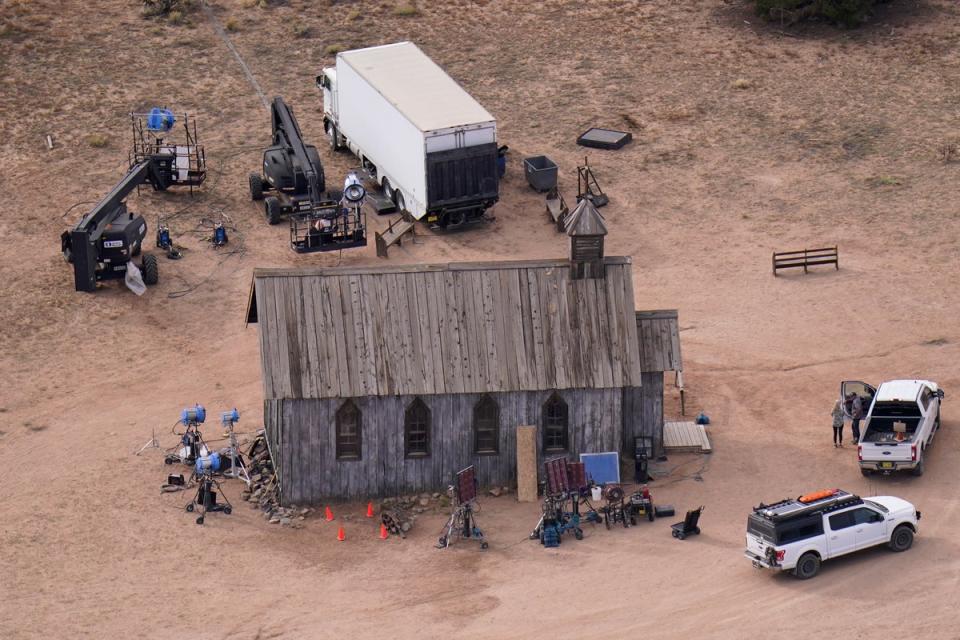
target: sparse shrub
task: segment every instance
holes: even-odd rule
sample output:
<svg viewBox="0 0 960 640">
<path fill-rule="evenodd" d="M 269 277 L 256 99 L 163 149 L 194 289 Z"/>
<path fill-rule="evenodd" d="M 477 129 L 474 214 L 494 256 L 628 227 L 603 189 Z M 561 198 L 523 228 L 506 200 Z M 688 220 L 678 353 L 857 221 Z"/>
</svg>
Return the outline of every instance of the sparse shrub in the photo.
<svg viewBox="0 0 960 640">
<path fill-rule="evenodd" d="M 193 0 L 142 0 L 144 6 L 143 13 L 145 17 L 152 17 L 167 16 L 169 20 L 174 13 L 180 14 L 178 21 L 182 21 L 184 14 L 193 8 L 194 4 Z"/>
<path fill-rule="evenodd" d="M 358 9 L 352 9 L 347 16 L 347 21 L 354 21 L 358 20 L 363 16 L 362 12 Z"/>
<path fill-rule="evenodd" d="M 184 15 L 180 10 L 170 11 L 167 15 L 167 20 L 172 24 L 178 25 L 184 23 Z"/>
<path fill-rule="evenodd" d="M 856 26 L 864 22 L 871 13 L 875 6 L 892 0 L 755 0 L 758 13 L 768 19 L 791 23 L 810 18 L 821 18 L 850 27 Z"/>
<path fill-rule="evenodd" d="M 411 17 L 419 15 L 419 10 L 413 3 L 401 3 L 395 7 L 394 12 L 395 15 L 403 17 Z"/>
<path fill-rule="evenodd" d="M 753 87 L 753 81 L 743 78 L 738 78 L 730 84 L 735 89 L 743 90 L 748 89 Z"/>
<path fill-rule="evenodd" d="M 293 27 L 293 35 L 298 38 L 305 38 L 309 36 L 310 32 L 310 27 L 303 23 L 296 23 Z"/>
<path fill-rule="evenodd" d="M 259 0 L 241 0 L 241 7 L 249 9 L 254 7 L 258 5 Z"/>
<path fill-rule="evenodd" d="M 239 29 L 239 23 L 235 17 L 229 17 L 226 21 L 224 25 L 227 31 L 232 32 L 237 32 Z"/>
<path fill-rule="evenodd" d="M 894 176 L 883 175 L 879 176 L 875 176 L 868 179 L 868 183 L 873 187 L 892 186 L 898 186 L 902 184 L 901 180 Z"/>
<path fill-rule="evenodd" d="M 87 136 L 86 140 L 89 145 L 94 148 L 103 148 L 107 146 L 109 142 L 109 138 L 104 134 L 95 133 Z"/>
<path fill-rule="evenodd" d="M 324 49 L 324 55 L 335 56 L 342 51 L 347 50 L 345 46 L 341 44 L 329 44 Z"/>
<path fill-rule="evenodd" d="M 954 141 L 948 141 L 940 146 L 940 155 L 943 162 L 949 164 L 957 161 L 960 157 L 960 145 Z"/>
</svg>

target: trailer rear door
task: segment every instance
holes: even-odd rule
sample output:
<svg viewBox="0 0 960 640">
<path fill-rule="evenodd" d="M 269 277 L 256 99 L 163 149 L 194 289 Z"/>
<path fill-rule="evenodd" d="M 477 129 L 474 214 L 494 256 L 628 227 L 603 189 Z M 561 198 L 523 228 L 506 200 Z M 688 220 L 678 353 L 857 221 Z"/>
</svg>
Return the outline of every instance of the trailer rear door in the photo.
<svg viewBox="0 0 960 640">
<path fill-rule="evenodd" d="M 431 210 L 485 200 L 496 200 L 498 196 L 497 143 L 490 143 L 481 145 L 435 152 L 426 154 L 427 174 L 427 209 Z"/>
</svg>

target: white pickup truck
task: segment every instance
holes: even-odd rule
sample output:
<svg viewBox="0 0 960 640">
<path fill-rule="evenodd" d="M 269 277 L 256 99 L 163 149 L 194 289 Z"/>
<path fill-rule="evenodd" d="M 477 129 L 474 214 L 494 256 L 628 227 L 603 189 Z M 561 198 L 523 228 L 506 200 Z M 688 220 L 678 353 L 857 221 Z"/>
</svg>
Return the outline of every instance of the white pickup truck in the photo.
<svg viewBox="0 0 960 640">
<path fill-rule="evenodd" d="M 921 515 L 911 503 L 897 497 L 885 496 L 862 498 L 845 491 L 833 489 L 784 500 L 769 505 L 761 504 L 748 516 L 745 555 L 756 568 L 790 571 L 799 579 L 808 579 L 817 574 L 823 560 L 883 544 L 898 552 L 910 549 Z"/>
<path fill-rule="evenodd" d="M 862 407 L 867 408 L 858 445 L 858 462 L 864 476 L 877 472 L 888 474 L 897 470 L 909 470 L 915 476 L 923 475 L 925 454 L 940 426 L 940 404 L 944 394 L 935 382 L 923 380 L 895 380 L 883 383 L 877 388 L 859 381 L 844 381 L 841 385 L 841 399 L 846 415 L 850 416 L 851 402 L 855 396 L 860 396 Z"/>
</svg>

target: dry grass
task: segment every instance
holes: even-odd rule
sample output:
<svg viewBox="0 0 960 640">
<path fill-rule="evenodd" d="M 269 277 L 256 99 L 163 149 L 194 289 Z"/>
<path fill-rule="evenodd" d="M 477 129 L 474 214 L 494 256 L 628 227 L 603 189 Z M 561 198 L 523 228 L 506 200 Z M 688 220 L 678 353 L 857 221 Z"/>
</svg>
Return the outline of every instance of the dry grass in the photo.
<svg viewBox="0 0 960 640">
<path fill-rule="evenodd" d="M 298 23 L 293 26 L 292 31 L 294 36 L 298 38 L 307 38 L 310 34 L 310 27 L 303 23 Z"/>
<path fill-rule="evenodd" d="M 403 3 L 398 5 L 394 9 L 394 15 L 404 17 L 413 17 L 419 15 L 420 13 L 419 9 L 412 3 Z"/>
<path fill-rule="evenodd" d="M 738 78 L 731 83 L 732 88 L 740 90 L 744 90 L 752 88 L 754 84 L 751 80 L 743 78 Z"/>
<path fill-rule="evenodd" d="M 89 146 L 96 148 L 103 148 L 109 145 L 109 138 L 106 134 L 95 133 L 87 136 L 86 140 Z"/>
<path fill-rule="evenodd" d="M 346 50 L 346 46 L 342 44 L 329 44 L 324 49 L 324 55 L 335 56 L 339 53 Z"/>
<path fill-rule="evenodd" d="M 226 21 L 224 25 L 227 31 L 231 32 L 235 32 L 239 31 L 240 27 L 239 23 L 237 19 L 233 17 L 229 17 Z"/>
</svg>

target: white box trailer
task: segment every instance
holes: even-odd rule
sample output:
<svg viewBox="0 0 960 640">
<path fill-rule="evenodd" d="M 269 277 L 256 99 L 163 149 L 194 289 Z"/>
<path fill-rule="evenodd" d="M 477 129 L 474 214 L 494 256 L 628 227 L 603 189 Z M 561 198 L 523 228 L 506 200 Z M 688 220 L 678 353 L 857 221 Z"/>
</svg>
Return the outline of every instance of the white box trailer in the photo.
<svg viewBox="0 0 960 640">
<path fill-rule="evenodd" d="M 342 52 L 337 55 L 335 68 L 324 68 L 317 81 L 323 93 L 324 125 L 333 150 L 347 148 L 357 156 L 401 210 L 406 210 L 416 219 L 448 228 L 480 218 L 499 198 L 498 150 L 495 118 L 422 51 L 409 41 L 394 44 Z"/>
</svg>

